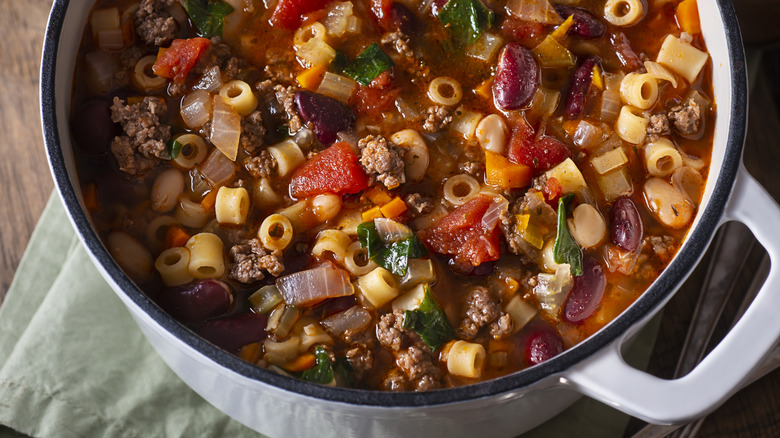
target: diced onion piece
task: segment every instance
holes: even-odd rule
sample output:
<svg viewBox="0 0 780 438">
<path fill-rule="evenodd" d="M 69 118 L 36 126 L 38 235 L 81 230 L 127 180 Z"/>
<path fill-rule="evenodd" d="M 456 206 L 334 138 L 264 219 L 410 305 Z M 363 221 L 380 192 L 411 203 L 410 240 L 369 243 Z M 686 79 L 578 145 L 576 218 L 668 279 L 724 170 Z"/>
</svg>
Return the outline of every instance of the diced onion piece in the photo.
<svg viewBox="0 0 780 438">
<path fill-rule="evenodd" d="M 124 35 L 122 29 L 118 28 L 114 29 L 105 29 L 100 31 L 97 38 L 98 44 L 102 49 L 107 50 L 119 50 L 124 47 L 125 43 Z"/>
<path fill-rule="evenodd" d="M 645 61 L 644 65 L 647 71 L 647 73 L 656 79 L 669 81 L 674 88 L 677 88 L 677 79 L 673 73 L 663 66 L 655 62 L 649 61 Z"/>
<path fill-rule="evenodd" d="M 500 36 L 486 32 L 484 32 L 465 52 L 468 56 L 479 59 L 483 61 L 488 62 L 492 59 L 503 45 L 503 40 Z"/>
<path fill-rule="evenodd" d="M 574 144 L 579 147 L 588 149 L 598 144 L 603 140 L 604 130 L 598 126 L 584 120 L 581 120 L 578 124 L 573 137 Z"/>
<path fill-rule="evenodd" d="M 544 24 L 558 25 L 564 22 L 547 0 L 510 0 L 507 5 L 507 11 L 514 16 L 522 20 Z"/>
<path fill-rule="evenodd" d="M 336 51 L 329 45 L 322 40 L 316 38 L 312 38 L 299 47 L 296 53 L 297 57 L 304 61 L 304 63 L 309 67 L 326 66 L 336 57 Z"/>
<path fill-rule="evenodd" d="M 591 163 L 594 169 L 598 174 L 602 175 L 627 164 L 629 161 L 622 148 L 616 148 L 591 159 Z"/>
<path fill-rule="evenodd" d="M 118 29 L 120 28 L 120 15 L 117 7 L 112 7 L 114 8 L 99 9 L 92 11 L 90 18 L 90 24 L 93 37 L 98 37 L 101 31 L 107 30 Z"/>
<path fill-rule="evenodd" d="M 541 273 L 537 275 L 537 285 L 532 289 L 542 309 L 549 313 L 550 315 L 554 315 L 563 303 L 573 283 L 569 264 L 558 264 L 554 274 L 549 274 Z"/>
<path fill-rule="evenodd" d="M 228 158 L 232 161 L 236 161 L 241 130 L 241 117 L 225 99 L 221 96 L 215 95 L 213 99 L 213 117 L 210 136 L 210 141 Z"/>
<path fill-rule="evenodd" d="M 543 118 L 552 115 L 555 111 L 560 101 L 560 91 L 550 89 L 540 86 L 537 91 L 532 101 L 530 110 L 536 117 Z"/>
<path fill-rule="evenodd" d="M 206 90 L 199 89 L 191 92 L 182 99 L 180 113 L 185 124 L 191 129 L 196 129 L 202 126 L 211 119 L 212 107 L 212 97 Z"/>
<path fill-rule="evenodd" d="M 400 310 L 414 310 L 418 308 L 425 296 L 425 284 L 418 284 L 416 287 L 392 301 L 391 306 L 393 311 Z"/>
<path fill-rule="evenodd" d="M 375 218 L 374 222 L 378 235 L 383 242 L 387 244 L 408 238 L 413 236 L 413 232 L 410 228 L 391 219 L 383 218 Z"/>
<path fill-rule="evenodd" d="M 250 296 L 248 299 L 251 307 L 254 312 L 262 314 L 268 313 L 283 301 L 283 297 L 275 285 L 268 285 L 261 288 Z"/>
<path fill-rule="evenodd" d="M 681 192 L 688 202 L 695 206 L 699 205 L 704 187 L 704 179 L 698 171 L 688 166 L 682 166 L 677 168 L 672 175 L 672 182 L 675 188 Z"/>
<path fill-rule="evenodd" d="M 482 224 L 483 230 L 489 231 L 493 229 L 499 221 L 501 212 L 508 210 L 508 200 L 501 196 L 496 196 L 488 208 L 482 218 Z"/>
<path fill-rule="evenodd" d="M 605 174 L 596 176 L 597 183 L 602 192 L 606 201 L 610 202 L 622 196 L 628 195 L 633 192 L 633 184 L 629 175 L 625 167 L 621 167 L 618 169 Z"/>
<path fill-rule="evenodd" d="M 286 303 L 292 305 L 302 307 L 309 307 L 326 299 L 351 295 L 354 291 L 347 272 L 332 265 L 328 264 L 315 268 L 301 271 L 278 278 L 276 284 Z"/>
<path fill-rule="evenodd" d="M 512 319 L 514 323 L 513 328 L 513 332 L 517 332 L 529 322 L 538 312 L 535 306 L 532 305 L 525 302 L 519 294 L 513 297 L 506 306 L 504 310 Z"/>
<path fill-rule="evenodd" d="M 222 154 L 218 149 L 214 149 L 204 163 L 199 168 L 201 174 L 208 180 L 212 187 L 218 187 L 223 185 L 229 181 L 234 177 L 236 169 L 235 164 Z"/>
<path fill-rule="evenodd" d="M 622 106 L 622 101 L 620 92 L 613 89 L 607 89 L 602 93 L 601 104 L 599 110 L 601 120 L 605 122 L 613 122 L 617 119 Z"/>
<path fill-rule="evenodd" d="M 466 140 L 470 141 L 475 139 L 475 132 L 478 125 L 484 114 L 466 109 L 464 106 L 460 106 L 455 112 L 455 115 L 449 129 L 459 134 Z"/>
<path fill-rule="evenodd" d="M 407 289 L 413 286 L 423 283 L 431 284 L 436 281 L 436 275 L 433 263 L 430 259 L 410 259 L 408 262 L 408 267 L 406 275 L 401 280 L 399 286 L 403 289 Z"/>
<path fill-rule="evenodd" d="M 223 85 L 222 77 L 219 66 L 213 66 L 213 67 L 206 69 L 197 83 L 193 87 L 193 89 L 199 89 L 207 91 L 213 93 L 219 90 Z"/>
<path fill-rule="evenodd" d="M 342 37 L 346 32 L 349 25 L 349 18 L 353 16 L 353 4 L 348 1 L 344 2 L 333 3 L 328 9 L 327 16 L 322 19 L 322 23 L 327 31 L 328 35 L 335 37 Z"/>
<path fill-rule="evenodd" d="M 414 120 L 420 116 L 420 111 L 409 105 L 410 104 L 400 97 L 395 100 L 395 105 L 402 117 L 406 120 Z"/>
<path fill-rule="evenodd" d="M 575 193 L 580 189 L 587 186 L 587 185 L 581 172 L 574 162 L 569 157 L 567 159 L 545 173 L 548 179 L 551 178 L 556 178 L 561 185 L 561 194 Z"/>
<path fill-rule="evenodd" d="M 357 87 L 357 82 L 348 77 L 340 75 L 330 72 L 326 72 L 317 90 L 317 93 L 326 95 L 334 98 L 345 104 L 347 104 Z"/>
<path fill-rule="evenodd" d="M 320 322 L 329 332 L 336 334 L 341 334 L 347 331 L 355 331 L 363 329 L 371 322 L 371 316 L 369 312 L 362 307 L 356 305 L 344 311 L 332 315 Z"/>
<path fill-rule="evenodd" d="M 87 79 L 87 85 L 98 94 L 105 94 L 113 88 L 114 75 L 117 68 L 117 61 L 110 53 L 99 50 L 85 54 L 85 75 Z"/>
</svg>

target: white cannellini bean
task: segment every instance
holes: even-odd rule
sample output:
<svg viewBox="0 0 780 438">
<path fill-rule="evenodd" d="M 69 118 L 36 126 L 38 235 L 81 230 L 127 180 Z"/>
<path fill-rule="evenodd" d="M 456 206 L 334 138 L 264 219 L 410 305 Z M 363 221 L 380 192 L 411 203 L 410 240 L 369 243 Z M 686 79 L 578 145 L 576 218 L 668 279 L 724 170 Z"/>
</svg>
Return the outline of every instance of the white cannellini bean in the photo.
<svg viewBox="0 0 780 438">
<path fill-rule="evenodd" d="M 108 249 L 112 256 L 123 270 L 135 281 L 139 283 L 144 283 L 150 279 L 153 271 L 153 259 L 148 249 L 137 240 L 128 234 L 120 231 L 116 231 L 109 234 L 107 238 Z"/>
<path fill-rule="evenodd" d="M 581 204 L 572 211 L 573 218 L 568 220 L 569 230 L 576 241 L 584 248 L 590 248 L 595 246 L 602 241 L 606 233 L 606 222 L 596 208 L 589 204 Z"/>
<path fill-rule="evenodd" d="M 335 217 L 340 213 L 342 206 L 341 201 L 341 197 L 331 193 L 327 193 L 325 194 L 321 194 L 314 197 L 311 205 L 313 213 L 320 222 L 325 222 Z"/>
<path fill-rule="evenodd" d="M 475 134 L 481 146 L 484 150 L 499 154 L 503 154 L 506 148 L 508 129 L 502 117 L 496 114 L 491 114 L 481 120 L 477 126 Z"/>
<path fill-rule="evenodd" d="M 649 208 L 660 222 L 667 227 L 676 229 L 684 227 L 689 223 L 693 216 L 694 208 L 685 198 L 683 194 L 669 183 L 662 179 L 658 178 L 649 178 L 644 185 L 644 193 L 647 204 Z"/>
<path fill-rule="evenodd" d="M 172 168 L 164 171 L 158 175 L 153 185 L 151 193 L 151 206 L 153 211 L 158 212 L 168 212 L 174 209 L 177 205 L 179 196 L 184 192 L 184 177 L 181 171 Z"/>
<path fill-rule="evenodd" d="M 414 182 L 418 182 L 425 176 L 429 163 L 429 154 L 427 146 L 421 135 L 416 131 L 412 129 L 405 129 L 394 134 L 389 138 L 392 142 L 407 149 L 404 156 L 405 166 L 405 174 L 407 181 Z"/>
</svg>

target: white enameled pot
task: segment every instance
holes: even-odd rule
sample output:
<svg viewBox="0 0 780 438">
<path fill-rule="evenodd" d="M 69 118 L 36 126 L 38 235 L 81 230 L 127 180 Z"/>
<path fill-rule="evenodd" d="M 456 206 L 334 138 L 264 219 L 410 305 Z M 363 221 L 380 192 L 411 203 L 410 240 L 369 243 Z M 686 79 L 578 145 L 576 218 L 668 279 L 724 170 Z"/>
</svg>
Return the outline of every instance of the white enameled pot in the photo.
<svg viewBox="0 0 780 438">
<path fill-rule="evenodd" d="M 699 0 L 704 37 L 712 58 L 717 115 L 711 168 L 702 204 L 688 237 L 671 263 L 654 284 L 624 313 L 584 342 L 545 363 L 505 377 L 465 387 L 419 393 L 393 393 L 332 388 L 287 378 L 251 365 L 211 345 L 165 314 L 123 274 L 98 238 L 87 215 L 77 179 L 68 122 L 76 56 L 92 0 L 55 0 L 47 29 L 41 72 L 41 100 L 44 135 L 52 172 L 73 224 L 95 263 L 162 358 L 190 387 L 223 412 L 252 428 L 272 436 L 321 437 L 334 436 L 475 436 L 487 432 L 496 437 L 516 435 L 546 421 L 584 394 L 652 423 L 670 423 L 688 421 L 712 411 L 736 390 L 780 337 L 780 320 L 775 309 L 780 308 L 780 271 L 778 266 L 780 208 L 740 165 L 746 124 L 747 92 L 744 55 L 736 17 L 728 0 Z M 689 374 L 677 380 L 662 380 L 630 367 L 621 358 L 621 347 L 668 301 L 702 256 L 718 227 L 731 219 L 746 223 L 767 250 L 773 263 L 768 279 L 750 308 L 721 343 Z"/>
</svg>

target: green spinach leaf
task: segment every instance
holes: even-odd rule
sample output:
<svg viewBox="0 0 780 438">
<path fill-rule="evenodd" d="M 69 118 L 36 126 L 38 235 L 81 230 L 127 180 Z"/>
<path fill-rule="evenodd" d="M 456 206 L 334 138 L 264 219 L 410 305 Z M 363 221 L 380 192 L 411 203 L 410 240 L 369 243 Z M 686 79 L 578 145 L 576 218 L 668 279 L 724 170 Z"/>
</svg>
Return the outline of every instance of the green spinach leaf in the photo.
<svg viewBox="0 0 780 438">
<path fill-rule="evenodd" d="M 319 344 L 315 349 L 315 366 L 301 373 L 301 378 L 314 383 L 323 384 L 330 384 L 334 379 L 334 371 L 327 351 Z"/>
<path fill-rule="evenodd" d="M 176 159 L 180 154 L 183 147 L 182 143 L 175 139 L 172 139 L 167 145 L 167 151 L 171 159 L 172 160 Z"/>
<path fill-rule="evenodd" d="M 492 26 L 495 20 L 494 13 L 484 6 L 480 0 L 449 0 L 441 10 L 438 17 L 441 22 L 449 27 L 453 39 L 456 45 L 465 46 L 469 45 L 475 42 L 486 29 Z"/>
<path fill-rule="evenodd" d="M 221 36 L 223 31 L 223 21 L 225 17 L 234 11 L 234 8 L 224 1 L 212 0 L 186 0 L 185 4 L 185 8 L 194 26 L 198 29 L 199 33 L 202 37 L 209 38 L 216 36 Z"/>
<path fill-rule="evenodd" d="M 338 382 L 339 386 L 354 387 L 357 381 L 356 374 L 354 369 L 345 356 L 338 356 L 333 365 L 334 372 Z"/>
<path fill-rule="evenodd" d="M 343 69 L 343 73 L 358 82 L 365 86 L 369 85 L 372 80 L 385 71 L 391 68 L 394 64 L 391 58 L 386 54 L 382 50 L 378 44 L 374 43 L 368 47 L 351 63 Z"/>
<path fill-rule="evenodd" d="M 336 54 L 330 64 L 334 72 L 339 74 L 343 73 L 344 69 L 350 64 L 349 58 L 342 52 L 336 50 Z"/>
<path fill-rule="evenodd" d="M 428 346 L 433 350 L 437 350 L 448 341 L 456 338 L 455 333 L 445 313 L 436 300 L 431 292 L 429 286 L 425 285 L 425 294 L 423 299 L 418 308 L 414 310 L 406 310 L 404 317 L 403 328 L 415 331 Z"/>
<path fill-rule="evenodd" d="M 406 275 L 409 259 L 424 257 L 428 251 L 416 235 L 394 242 L 387 244 L 383 242 L 380 238 L 373 221 L 360 224 L 357 229 L 358 238 L 362 247 L 367 249 L 369 259 L 393 273 L 400 276 Z"/>
<path fill-rule="evenodd" d="M 557 225 L 557 235 L 553 249 L 553 256 L 555 263 L 566 263 L 570 265 L 571 273 L 576 276 L 582 275 L 582 253 L 580 248 L 576 241 L 572 237 L 567 224 L 567 205 L 574 196 L 574 194 L 567 194 L 559 199 Z"/>
</svg>

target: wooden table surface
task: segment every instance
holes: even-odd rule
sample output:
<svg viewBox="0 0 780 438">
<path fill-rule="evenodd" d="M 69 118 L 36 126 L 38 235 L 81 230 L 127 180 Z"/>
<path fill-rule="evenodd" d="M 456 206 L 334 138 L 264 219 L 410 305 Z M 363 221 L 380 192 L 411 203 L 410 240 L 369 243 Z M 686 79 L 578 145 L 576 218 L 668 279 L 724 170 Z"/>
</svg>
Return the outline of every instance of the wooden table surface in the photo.
<svg viewBox="0 0 780 438">
<path fill-rule="evenodd" d="M 3 205 L 0 209 L 0 304 L 3 299 L 31 234 L 53 187 L 45 157 L 40 126 L 38 96 L 38 74 L 43 36 L 51 0 L 0 0 L 0 53 L 4 59 L 0 63 L 0 131 L 2 135 L 2 148 L 6 153 L 0 163 L 0 187 L 4 193 Z M 780 50 L 767 50 L 751 96 L 750 123 L 745 158 L 747 167 L 776 198 L 780 200 L 780 182 L 776 170 L 776 163 L 780 162 L 780 117 L 776 103 L 780 101 L 780 86 L 775 78 L 780 77 Z M 719 437 L 773 437 L 780 436 L 780 371 L 776 371 L 740 391 L 706 420 L 698 436 Z M 700 269 L 666 307 L 661 330 L 649 368 L 658 375 L 671 375 L 684 338 L 698 284 L 703 280 Z M 636 420 L 629 427 L 627 434 L 642 425 Z M 746 271 L 744 281 L 749 282 L 750 273 Z"/>
</svg>

